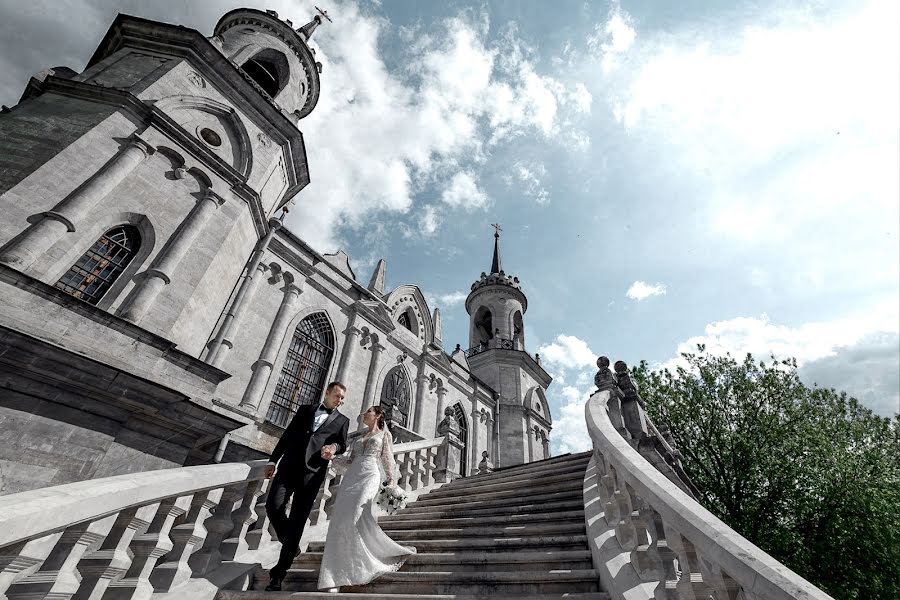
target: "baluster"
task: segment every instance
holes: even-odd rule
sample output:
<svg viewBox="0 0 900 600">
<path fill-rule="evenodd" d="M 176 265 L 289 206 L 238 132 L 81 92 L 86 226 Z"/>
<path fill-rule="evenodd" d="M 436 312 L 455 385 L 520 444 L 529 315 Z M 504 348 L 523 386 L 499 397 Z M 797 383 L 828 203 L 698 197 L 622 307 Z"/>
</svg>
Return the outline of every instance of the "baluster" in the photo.
<svg viewBox="0 0 900 600">
<path fill-rule="evenodd" d="M 228 539 L 224 540 L 221 551 L 223 560 L 232 560 L 249 549 L 247 534 L 250 528 L 257 520 L 257 515 L 255 511 L 257 500 L 263 493 L 262 487 L 264 480 L 253 480 L 248 483 L 240 508 L 232 514 L 233 529 Z"/>
<path fill-rule="evenodd" d="M 339 487 L 338 483 L 334 481 L 336 477 L 336 471 L 333 467 L 329 466 L 324 483 L 317 496 L 310 514 L 309 521 L 310 525 L 318 525 L 323 523 L 328 520 L 333 493 Z"/>
<path fill-rule="evenodd" d="M 0 549 L 0 598 L 5 598 L 4 594 L 13 583 L 30 575 L 36 571 L 53 549 L 63 532 L 58 532 L 39 538 L 20 542 Z"/>
<path fill-rule="evenodd" d="M 271 484 L 271 479 L 262 480 L 262 485 L 260 489 L 261 493 L 256 501 L 255 510 L 257 517 L 246 537 L 248 550 L 256 550 L 267 544 L 273 539 L 270 530 L 270 520 L 267 515 L 266 500 Z"/>
<path fill-rule="evenodd" d="M 429 485 L 434 485 L 436 482 L 435 475 L 437 460 L 437 446 L 431 446 L 427 452 L 427 477 Z"/>
<path fill-rule="evenodd" d="M 423 458 L 423 450 L 418 450 L 413 452 L 411 458 L 411 468 L 413 473 L 410 485 L 410 490 L 417 490 L 425 485 L 424 477 Z"/>
<path fill-rule="evenodd" d="M 636 544 L 630 554 L 631 563 L 643 581 L 659 581 L 659 576 L 662 571 L 657 552 L 650 533 L 652 525 L 652 518 L 649 514 L 649 507 L 646 503 L 627 483 L 626 488 L 630 496 L 633 509 L 631 519 L 636 537 Z"/>
<path fill-rule="evenodd" d="M 750 596 L 744 592 L 739 584 L 719 567 L 718 565 L 702 556 L 698 555 L 698 565 L 705 581 L 713 590 L 713 596 L 718 600 L 749 600 Z"/>
<path fill-rule="evenodd" d="M 144 506 L 129 508 L 119 513 L 110 531 L 98 549 L 84 556 L 78 564 L 78 570 L 82 578 L 78 592 L 73 596 L 73 600 L 99 600 L 112 582 L 117 580 L 125 574 L 132 563 L 132 557 L 128 550 L 130 544 L 135 536 L 146 531 L 159 506 L 159 502 Z"/>
<path fill-rule="evenodd" d="M 187 513 L 191 506 L 192 495 L 167 498 L 161 502 L 146 532 L 135 536 L 128 547 L 134 558 L 124 576 L 110 584 L 103 596 L 103 600 L 148 600 L 154 591 L 150 580 L 157 561 L 171 551 L 174 546 L 169 534 L 176 519 Z"/>
<path fill-rule="evenodd" d="M 204 492 L 199 492 L 194 495 L 190 508 L 182 523 L 172 527 L 170 536 L 175 547 L 164 557 L 166 561 L 155 568 L 150 575 L 150 582 L 157 592 L 169 591 L 185 582 L 190 578 L 192 573 L 188 561 L 191 555 L 202 546 L 207 536 L 207 531 L 204 525 L 221 499 L 223 492 L 222 487 Z"/>
<path fill-rule="evenodd" d="M 664 522 L 666 537 L 669 547 L 676 554 L 679 568 L 681 572 L 675 587 L 679 599 L 686 600 L 698 600 L 708 598 L 712 590 L 705 581 L 701 572 L 696 552 L 692 543 L 680 533 Z"/>
<path fill-rule="evenodd" d="M 410 487 L 410 481 L 412 474 L 410 467 L 410 453 L 405 452 L 400 455 L 399 478 L 397 484 L 401 489 L 406 490 L 412 489 Z"/>
<path fill-rule="evenodd" d="M 77 570 L 77 564 L 85 553 L 98 547 L 103 541 L 115 522 L 118 515 L 114 514 L 93 522 L 81 523 L 68 527 L 63 533 L 39 569 L 34 573 L 13 583 L 6 592 L 6 597 L 10 600 L 31 600 L 35 598 L 52 598 L 56 600 L 68 600 L 77 592 L 82 578 Z"/>
<path fill-rule="evenodd" d="M 207 534 L 201 548 L 187 559 L 194 576 L 202 575 L 210 572 L 219 566 L 222 561 L 221 547 L 224 540 L 229 537 L 234 527 L 232 514 L 240 505 L 248 484 L 247 480 L 233 484 L 225 486 L 217 506 L 205 523 Z"/>
<path fill-rule="evenodd" d="M 678 596 L 676 589 L 678 574 L 676 570 L 676 554 L 669 548 L 661 516 L 654 508 L 645 502 L 640 512 L 643 521 L 650 536 L 650 546 L 647 553 L 648 558 L 656 565 L 656 573 L 653 579 L 658 582 L 653 596 L 658 600 L 677 600 Z"/>
<path fill-rule="evenodd" d="M 615 526 L 615 534 L 623 550 L 632 551 L 640 544 L 640 539 L 635 526 L 636 520 L 636 512 L 633 507 L 631 492 L 631 488 L 627 485 L 622 485 L 621 489 L 616 491 L 614 501 L 617 506 L 617 511 L 618 521 Z"/>
</svg>

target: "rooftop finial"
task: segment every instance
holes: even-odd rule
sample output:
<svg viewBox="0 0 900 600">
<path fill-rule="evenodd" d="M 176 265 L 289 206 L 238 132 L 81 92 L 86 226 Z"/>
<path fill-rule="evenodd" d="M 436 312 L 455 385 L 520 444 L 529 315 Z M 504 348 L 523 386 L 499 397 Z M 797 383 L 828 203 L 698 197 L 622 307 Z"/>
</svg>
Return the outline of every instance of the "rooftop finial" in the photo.
<svg viewBox="0 0 900 600">
<path fill-rule="evenodd" d="M 493 256 L 491 268 L 491 273 L 500 273 L 502 268 L 499 247 L 499 240 L 501 229 L 500 224 L 490 224 L 495 230 L 494 236 L 495 240 Z"/>
<path fill-rule="evenodd" d="M 310 22 L 297 30 L 305 42 L 310 39 L 314 31 L 323 21 L 323 19 L 329 22 L 333 22 L 326 10 L 323 10 L 316 6 L 315 8 L 318 14 L 316 14 Z"/>
</svg>

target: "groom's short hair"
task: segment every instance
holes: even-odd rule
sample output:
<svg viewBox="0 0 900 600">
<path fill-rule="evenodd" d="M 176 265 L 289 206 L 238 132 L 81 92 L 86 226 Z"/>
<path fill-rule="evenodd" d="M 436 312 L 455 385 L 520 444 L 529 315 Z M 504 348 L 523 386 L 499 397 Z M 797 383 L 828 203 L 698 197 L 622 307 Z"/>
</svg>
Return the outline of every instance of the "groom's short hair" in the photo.
<svg viewBox="0 0 900 600">
<path fill-rule="evenodd" d="M 340 387 L 345 393 L 347 389 L 344 384 L 338 381 L 331 381 L 326 387 L 325 392 L 326 394 L 330 392 L 334 387 Z"/>
</svg>

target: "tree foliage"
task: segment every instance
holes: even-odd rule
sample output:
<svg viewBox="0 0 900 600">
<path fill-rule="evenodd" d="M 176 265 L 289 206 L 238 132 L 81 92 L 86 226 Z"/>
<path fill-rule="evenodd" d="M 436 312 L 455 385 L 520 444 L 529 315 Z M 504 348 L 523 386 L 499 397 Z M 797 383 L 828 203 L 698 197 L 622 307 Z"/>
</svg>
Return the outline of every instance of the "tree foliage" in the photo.
<svg viewBox="0 0 900 600">
<path fill-rule="evenodd" d="M 702 345 L 696 354 L 683 354 L 688 367 L 654 372 L 643 362 L 632 371 L 653 421 L 668 423 L 689 475 L 702 494 L 701 503 L 730 526 L 802 576 L 838 599 L 900 598 L 900 417 L 882 419 L 843 392 L 804 385 L 798 377 L 795 360 L 756 362 L 749 353 L 744 360 L 707 355 Z"/>
</svg>

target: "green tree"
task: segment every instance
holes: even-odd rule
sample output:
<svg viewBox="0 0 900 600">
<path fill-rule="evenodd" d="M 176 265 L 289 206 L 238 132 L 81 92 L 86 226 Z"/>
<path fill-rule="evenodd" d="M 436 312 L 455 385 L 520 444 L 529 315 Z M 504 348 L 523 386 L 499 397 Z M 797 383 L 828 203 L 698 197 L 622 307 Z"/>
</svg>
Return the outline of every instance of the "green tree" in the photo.
<svg viewBox="0 0 900 600">
<path fill-rule="evenodd" d="M 688 367 L 653 372 L 644 361 L 633 370 L 634 380 L 646 402 L 648 414 L 657 423 L 668 422 L 677 446 L 684 456 L 684 467 L 702 494 L 701 502 L 727 524 L 783 563 L 839 600 L 900 598 L 900 417 L 882 419 L 843 392 L 804 385 L 799 379 L 795 360 L 756 362 L 749 353 L 744 360 L 708 355 L 700 345 L 696 354 L 682 354 Z"/>
</svg>

